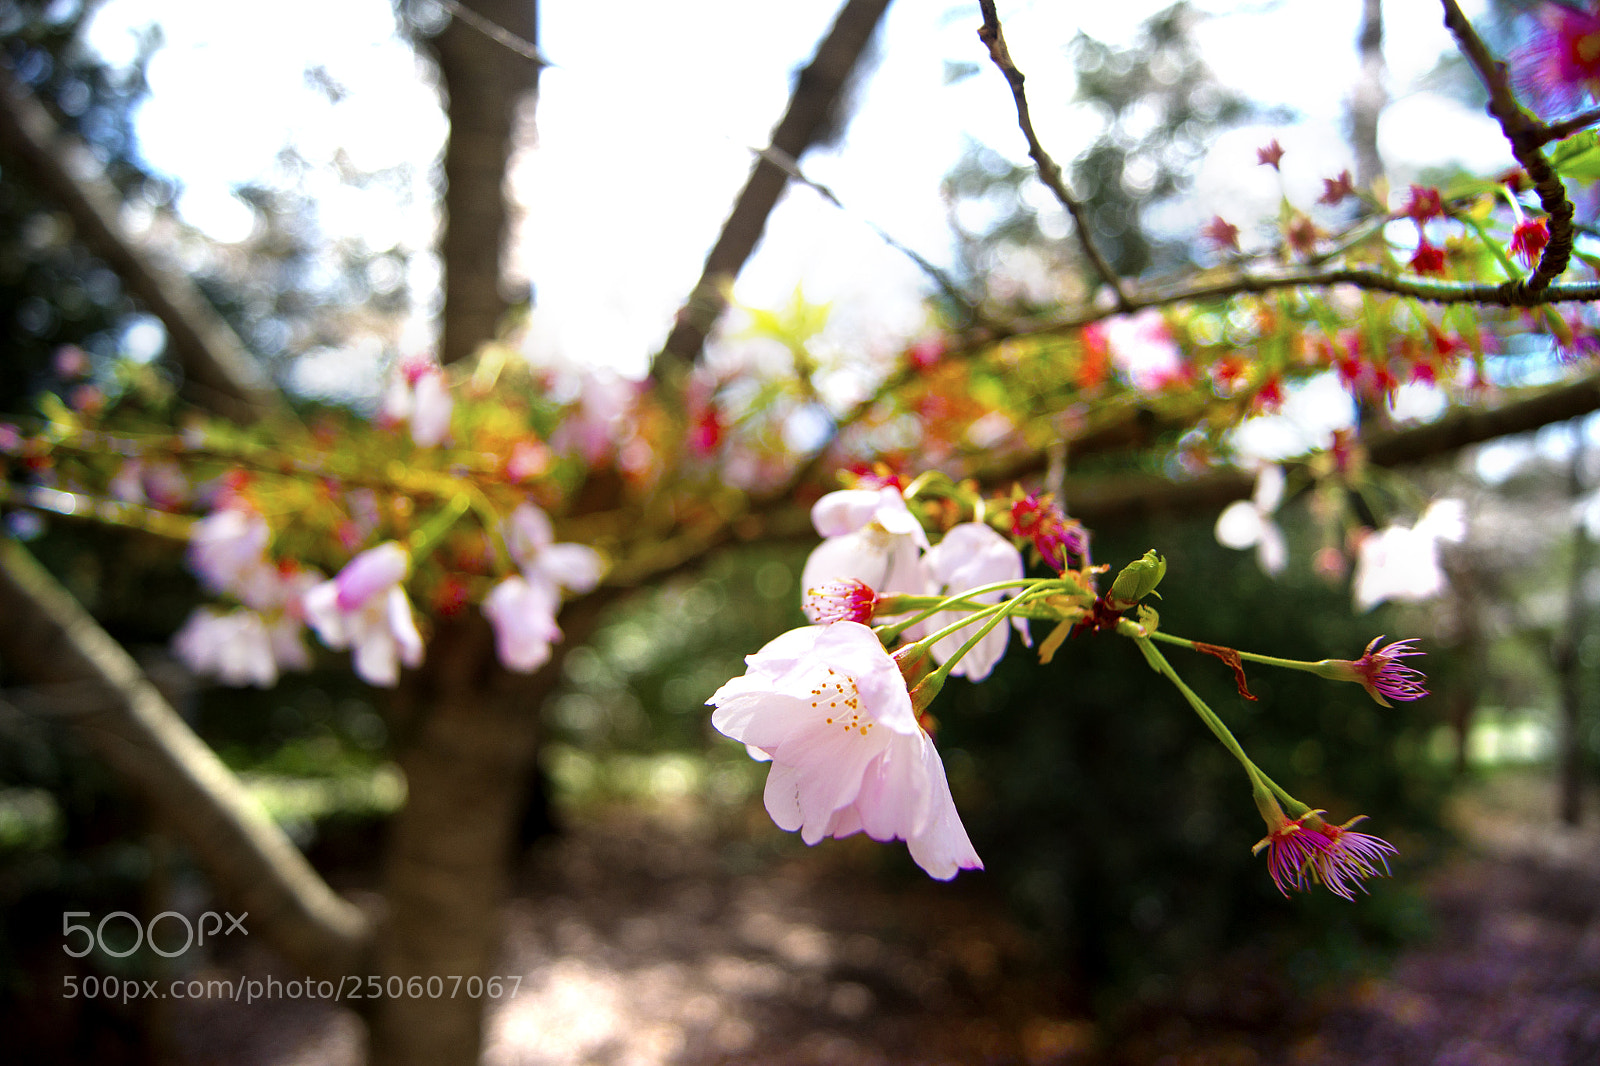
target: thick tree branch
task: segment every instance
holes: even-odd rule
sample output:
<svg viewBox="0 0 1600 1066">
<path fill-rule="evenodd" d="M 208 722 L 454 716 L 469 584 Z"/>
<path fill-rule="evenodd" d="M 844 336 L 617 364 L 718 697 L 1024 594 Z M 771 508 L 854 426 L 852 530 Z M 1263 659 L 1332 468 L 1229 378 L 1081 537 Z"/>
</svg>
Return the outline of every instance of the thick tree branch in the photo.
<svg viewBox="0 0 1600 1066">
<path fill-rule="evenodd" d="M 1117 309 L 1127 312 L 1131 307 L 1121 279 L 1095 243 L 1086 211 L 1066 187 L 1060 168 L 1043 146 L 1034 129 L 1024 88 L 1025 76 L 1016 66 L 1009 53 L 993 0 L 979 0 L 984 21 L 977 34 L 987 48 L 992 61 L 1004 75 L 1013 95 L 1019 126 L 1025 138 L 1041 179 L 1071 216 L 1082 250 L 1102 280 L 1115 293 Z"/>
<path fill-rule="evenodd" d="M 727 305 L 727 292 L 763 235 L 766 223 L 790 177 L 774 158 L 797 160 L 824 135 L 841 95 L 891 0 L 847 0 L 811 61 L 798 75 L 786 113 L 774 129 L 768 149 L 760 154 L 704 265 L 700 278 L 681 311 L 656 361 L 655 376 L 662 377 L 672 362 L 686 367 L 696 361 L 707 336 Z"/>
<path fill-rule="evenodd" d="M 1440 457 L 1466 446 L 1534 430 L 1600 410 L 1600 373 L 1489 409 L 1463 408 L 1431 423 L 1369 435 L 1365 440 L 1369 462 L 1378 467 L 1400 467 Z M 1216 508 L 1250 495 L 1254 478 L 1241 472 L 1227 471 L 1181 482 L 1156 477 L 1068 478 L 1066 492 L 1073 515 L 1093 528 L 1134 520 Z M 1042 470 L 1042 461 L 1032 470 L 1007 472 L 1010 477 Z"/>
<path fill-rule="evenodd" d="M 1528 175 L 1549 218 L 1549 240 L 1534 271 L 1525 279 L 1508 284 L 1534 292 L 1541 291 L 1565 270 L 1570 260 L 1574 238 L 1574 208 L 1560 179 L 1540 149 L 1545 140 L 1545 127 L 1518 104 L 1504 63 L 1494 59 L 1455 0 L 1443 0 L 1445 24 L 1455 38 L 1459 48 L 1477 72 L 1489 95 L 1488 113 L 1498 121 L 1516 159 Z"/>
<path fill-rule="evenodd" d="M 9 678 L 29 683 L 56 697 L 42 701 L 74 727 L 78 735 L 149 805 L 156 817 L 188 845 L 225 900 L 250 915 L 244 924 L 292 962 L 317 976 L 334 977 L 367 971 L 372 938 L 370 922 L 360 910 L 335 894 L 203 741 L 198 738 L 144 676 L 132 659 L 15 540 L 0 540 L 0 652 Z"/>
<path fill-rule="evenodd" d="M 0 146 L 47 198 L 54 201 L 71 217 L 78 237 L 120 277 L 130 293 L 140 300 L 165 325 L 172 353 L 185 372 L 184 394 L 198 405 L 238 421 L 251 422 L 281 407 L 281 398 L 229 326 L 185 275 L 159 264 L 124 228 L 120 220 L 121 196 L 109 183 L 95 175 L 85 149 L 61 130 L 42 105 L 0 65 Z"/>
</svg>

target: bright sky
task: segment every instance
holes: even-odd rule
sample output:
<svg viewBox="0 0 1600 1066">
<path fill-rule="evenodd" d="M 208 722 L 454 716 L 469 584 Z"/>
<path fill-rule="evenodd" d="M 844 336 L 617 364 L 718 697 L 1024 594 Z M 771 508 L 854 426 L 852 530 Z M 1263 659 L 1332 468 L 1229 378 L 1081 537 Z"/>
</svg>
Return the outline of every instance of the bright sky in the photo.
<svg viewBox="0 0 1600 1066">
<path fill-rule="evenodd" d="M 807 59 L 836 11 L 838 0 L 547 3 L 541 4 L 541 48 L 556 65 L 542 76 L 538 144 L 512 176 L 529 215 L 516 261 L 536 283 L 540 343 L 572 360 L 608 363 L 636 373 L 664 336 L 751 164 L 746 146 L 764 144 L 787 99 L 792 70 Z M 194 0 L 108 0 L 94 16 L 90 42 L 113 61 L 131 57 L 134 30 L 158 21 L 166 41 L 150 68 L 152 94 L 136 124 L 148 164 L 181 180 L 184 217 L 221 238 L 238 237 L 249 216 L 229 192 L 235 184 L 271 177 L 278 150 L 291 143 L 315 165 L 325 227 L 386 247 L 396 240 L 426 250 L 434 224 L 425 185 L 409 208 L 382 192 L 344 188 L 329 164 L 340 149 L 361 169 L 411 163 L 424 178 L 446 132 L 425 67 L 394 34 L 391 0 L 280 0 L 269 8 Z M 1020 161 L 1025 157 L 1008 91 L 992 67 L 954 85 L 944 85 L 945 61 L 984 62 L 975 3 L 901 1 L 891 7 L 873 74 L 841 148 L 806 159 L 807 174 L 832 187 L 851 210 L 841 213 L 804 188 L 789 192 L 738 289 L 742 301 L 777 306 L 801 283 L 810 299 L 836 301 L 839 324 L 859 344 L 888 347 L 920 328 L 925 278 L 862 223 L 867 218 L 937 262 L 950 259 L 939 182 L 974 138 Z M 1279 191 L 1271 172 L 1255 165 L 1254 149 L 1276 135 L 1287 150 L 1282 167 L 1292 195 L 1308 202 L 1349 160 L 1341 129 L 1344 92 L 1355 82 L 1358 4 L 1303 0 L 1243 5 L 1211 0 L 1199 40 L 1220 76 L 1249 96 L 1288 106 L 1304 116 L 1294 127 L 1252 128 L 1221 136 L 1196 178 L 1193 225 L 1219 211 L 1243 227 L 1274 212 Z M 1510 161 L 1489 119 L 1412 88 L 1450 45 L 1436 3 L 1386 4 L 1390 107 L 1380 138 L 1394 177 L 1453 156 L 1480 167 Z M 1026 74 L 1040 134 L 1064 162 L 1088 132 L 1082 112 L 1048 103 L 1071 98 L 1071 74 L 1063 48 L 1075 29 L 1119 41 L 1165 4 L 1139 0 L 1097 5 L 1017 0 L 999 5 L 1013 54 Z M 349 94 L 336 104 L 306 82 L 305 70 L 320 65 Z M 421 315 L 408 343 L 426 348 L 431 328 Z M 428 287 L 437 272 L 425 259 L 412 283 Z"/>
</svg>

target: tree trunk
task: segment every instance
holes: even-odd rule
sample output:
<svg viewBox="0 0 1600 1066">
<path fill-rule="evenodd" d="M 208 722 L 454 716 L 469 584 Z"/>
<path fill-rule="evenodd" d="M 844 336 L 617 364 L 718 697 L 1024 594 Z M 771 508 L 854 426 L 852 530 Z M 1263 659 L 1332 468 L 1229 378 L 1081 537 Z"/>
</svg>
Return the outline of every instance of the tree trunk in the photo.
<svg viewBox="0 0 1600 1066">
<path fill-rule="evenodd" d="M 443 997 L 386 995 L 377 1002 L 372 1033 L 372 1062 L 386 1066 L 467 1066 L 478 1061 L 484 997 L 466 994 L 493 974 L 500 908 L 505 898 L 517 817 L 537 748 L 539 703 L 559 672 L 550 667 L 531 677 L 508 673 L 498 665 L 488 624 L 475 617 L 441 626 L 430 643 L 427 663 L 396 694 L 395 726 L 400 735 L 399 760 L 407 778 L 408 802 L 392 823 L 385 873 L 388 916 L 380 948 L 385 980 L 443 979 Z"/>
<path fill-rule="evenodd" d="M 1583 689 L 1580 651 L 1587 627 L 1586 580 L 1592 563 L 1593 545 L 1582 517 L 1575 521 L 1571 547 L 1572 555 L 1565 630 L 1554 643 L 1553 653 L 1559 680 L 1561 714 L 1558 732 L 1558 762 L 1557 807 L 1559 816 L 1564 823 L 1575 826 L 1581 823 L 1584 756 L 1582 720 Z M 1574 506 L 1584 491 L 1583 468 L 1586 450 L 1582 424 L 1576 421 L 1572 423 L 1573 451 L 1569 476 L 1569 490 Z"/>
<path fill-rule="evenodd" d="M 432 41 L 447 98 L 450 135 L 444 158 L 444 229 L 440 251 L 444 266 L 445 310 L 441 326 L 440 361 L 447 365 L 471 356 L 480 344 L 493 337 L 510 303 L 502 287 L 502 254 L 510 225 L 503 189 L 519 108 L 536 93 L 539 64 L 488 36 L 485 31 L 456 18 Z M 466 0 L 465 6 L 491 24 L 536 45 L 536 0 Z"/>
</svg>

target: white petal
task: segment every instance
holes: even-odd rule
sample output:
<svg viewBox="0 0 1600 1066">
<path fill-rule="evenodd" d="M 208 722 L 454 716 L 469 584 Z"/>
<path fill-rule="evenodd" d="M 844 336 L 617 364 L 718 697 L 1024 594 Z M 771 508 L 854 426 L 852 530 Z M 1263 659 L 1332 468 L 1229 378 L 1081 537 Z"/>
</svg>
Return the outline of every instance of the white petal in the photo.
<svg viewBox="0 0 1600 1066">
<path fill-rule="evenodd" d="M 1240 550 L 1253 546 L 1259 541 L 1263 524 L 1261 514 L 1251 502 L 1241 500 L 1231 503 L 1220 515 L 1215 526 L 1215 537 L 1220 544 L 1233 549 Z"/>
<path fill-rule="evenodd" d="M 880 506 L 880 493 L 874 490 L 841 490 L 824 495 L 813 506 L 811 515 L 814 526 L 819 534 L 825 538 L 836 537 L 855 532 L 867 526 L 873 519 Z"/>
<path fill-rule="evenodd" d="M 1274 512 L 1282 500 L 1286 479 L 1283 469 L 1276 464 L 1267 464 L 1260 469 L 1253 491 L 1252 500 L 1258 511 L 1269 514 Z"/>
<path fill-rule="evenodd" d="M 587 592 L 596 587 L 602 574 L 603 566 L 599 553 L 584 545 L 569 543 L 556 543 L 548 546 L 539 553 L 536 564 L 538 570 L 561 586 L 574 592 Z"/>
<path fill-rule="evenodd" d="M 931 795 L 931 815 L 926 829 L 908 839 L 908 847 L 913 860 L 935 879 L 951 880 L 960 869 L 982 869 L 983 865 L 965 832 L 951 795 L 943 765 L 931 741 L 924 734 L 921 755 L 930 779 Z"/>
<path fill-rule="evenodd" d="M 1281 531 L 1275 523 L 1268 519 L 1262 519 L 1260 538 L 1256 546 L 1258 566 L 1269 576 L 1275 576 L 1283 571 L 1287 563 L 1287 547 Z"/>
</svg>

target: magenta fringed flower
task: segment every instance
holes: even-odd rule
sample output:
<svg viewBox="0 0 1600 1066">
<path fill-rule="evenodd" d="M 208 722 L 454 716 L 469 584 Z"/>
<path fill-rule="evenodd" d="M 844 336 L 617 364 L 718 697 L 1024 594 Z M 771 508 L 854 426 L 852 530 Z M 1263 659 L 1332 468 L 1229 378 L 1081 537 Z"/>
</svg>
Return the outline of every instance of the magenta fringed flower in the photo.
<svg viewBox="0 0 1600 1066">
<path fill-rule="evenodd" d="M 1429 694 L 1425 687 L 1426 677 L 1422 672 L 1403 663 L 1402 659 L 1423 654 L 1410 638 L 1393 642 L 1381 648 L 1376 646 L 1385 638 L 1380 635 L 1370 643 L 1359 660 L 1323 660 L 1309 665 L 1309 671 L 1331 680 L 1359 683 L 1377 703 L 1385 707 L 1392 706 L 1391 700 L 1407 701 L 1419 699 Z"/>
<path fill-rule="evenodd" d="M 1295 820 L 1279 815 L 1278 824 L 1252 849 L 1257 853 L 1264 849 L 1268 851 L 1269 874 L 1280 893 L 1286 896 L 1290 890 L 1307 891 L 1319 883 L 1340 898 L 1353 901 L 1356 888 L 1365 891 L 1363 883 L 1369 877 L 1389 875 L 1388 858 L 1398 853 L 1393 845 L 1374 835 L 1350 830 L 1350 826 L 1366 819 L 1361 815 L 1342 825 L 1333 825 L 1322 820 L 1320 811 L 1312 811 Z"/>
<path fill-rule="evenodd" d="M 1381 648 L 1375 648 L 1384 637 L 1380 635 L 1369 644 L 1363 657 L 1351 664 L 1359 682 L 1378 703 L 1384 706 L 1391 706 L 1390 700 L 1409 701 L 1419 699 L 1429 694 L 1425 687 L 1426 677 L 1422 672 L 1402 663 L 1400 659 L 1425 654 L 1414 646 L 1414 639 L 1409 639 L 1393 642 Z"/>
</svg>

